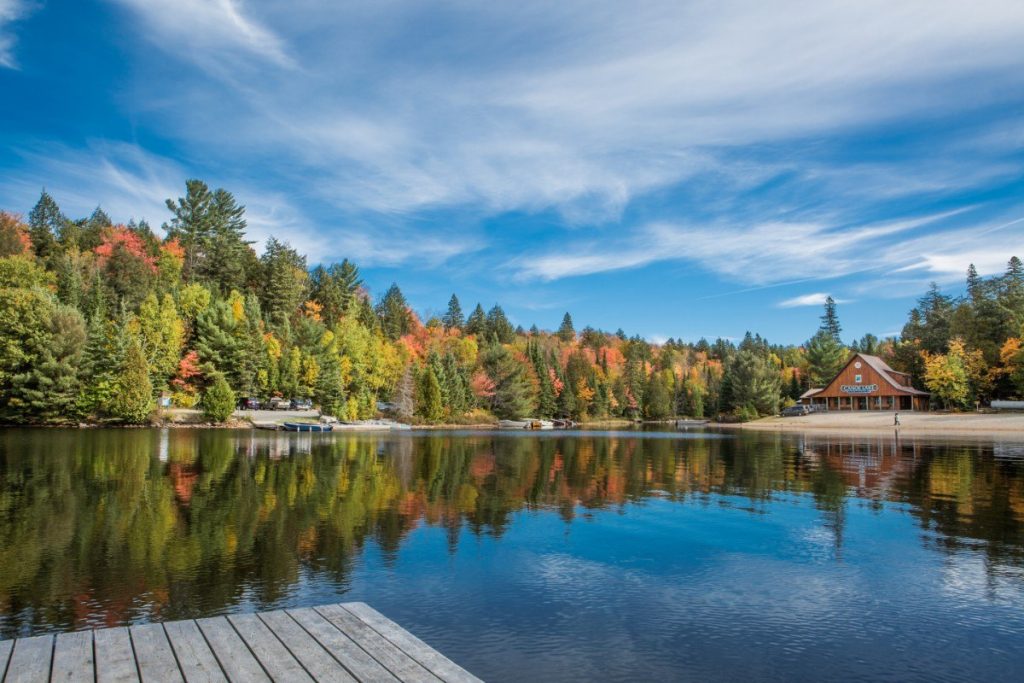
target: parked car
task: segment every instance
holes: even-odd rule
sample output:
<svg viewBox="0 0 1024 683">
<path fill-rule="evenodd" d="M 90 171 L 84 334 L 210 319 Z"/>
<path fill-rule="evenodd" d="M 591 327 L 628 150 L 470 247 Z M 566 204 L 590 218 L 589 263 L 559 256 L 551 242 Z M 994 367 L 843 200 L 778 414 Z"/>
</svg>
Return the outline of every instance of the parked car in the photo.
<svg viewBox="0 0 1024 683">
<path fill-rule="evenodd" d="M 800 416 L 809 414 L 811 411 L 807 405 L 798 404 L 786 408 L 782 411 L 781 416 L 784 417 Z"/>
<path fill-rule="evenodd" d="M 313 409 L 313 404 L 311 400 L 307 398 L 293 398 L 290 402 L 290 408 L 293 410 L 302 410 L 304 411 Z"/>
<path fill-rule="evenodd" d="M 270 399 L 268 406 L 269 410 L 291 410 L 291 402 L 289 399 L 281 397 L 275 397 Z"/>
<path fill-rule="evenodd" d="M 257 398 L 251 397 L 240 397 L 237 406 L 239 410 L 259 410 L 261 406 L 260 402 Z"/>
</svg>

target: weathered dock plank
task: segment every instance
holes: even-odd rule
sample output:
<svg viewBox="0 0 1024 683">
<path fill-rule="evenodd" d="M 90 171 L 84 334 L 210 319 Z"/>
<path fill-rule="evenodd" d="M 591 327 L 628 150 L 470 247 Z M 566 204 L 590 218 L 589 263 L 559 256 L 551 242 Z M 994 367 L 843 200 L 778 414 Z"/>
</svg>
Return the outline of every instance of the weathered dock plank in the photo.
<svg viewBox="0 0 1024 683">
<path fill-rule="evenodd" d="M 202 634 L 198 626 L 194 621 L 166 622 L 164 626 L 168 638 L 174 651 L 183 676 L 188 683 L 226 683 L 227 680 L 217 660 Z"/>
<path fill-rule="evenodd" d="M 468 672 L 403 628 L 366 604 L 361 602 L 341 603 L 339 606 L 356 616 L 438 677 L 449 683 L 483 683 L 479 679 Z"/>
<path fill-rule="evenodd" d="M 343 608 L 339 605 L 327 605 L 314 609 L 340 629 L 399 679 L 416 683 L 438 683 L 440 679 L 399 649 L 360 619 Z"/>
<path fill-rule="evenodd" d="M 54 650 L 51 680 L 56 682 L 91 683 L 95 680 L 93 649 L 93 631 L 82 631 L 79 632 L 57 634 Z"/>
<path fill-rule="evenodd" d="M 292 654 L 261 620 L 254 614 L 230 615 L 228 619 L 270 676 L 277 683 L 313 683 L 313 680 Z"/>
<path fill-rule="evenodd" d="M 49 679 L 53 651 L 54 635 L 40 635 L 16 640 L 13 649 L 5 678 L 6 683 L 46 683 Z"/>
<path fill-rule="evenodd" d="M 162 624 L 146 624 L 129 627 L 130 634 L 141 679 L 145 683 L 185 683 Z"/>
<path fill-rule="evenodd" d="M 244 683 L 270 681 L 277 683 L 443 683 L 481 683 L 477 678 L 364 603 L 343 603 L 324 606 L 120 627 L 0 641 L 0 683 L 45 683 L 52 680 L 67 683 Z"/>
<path fill-rule="evenodd" d="M 282 610 L 258 614 L 258 616 L 301 664 L 314 680 L 335 683 L 353 683 L 357 680 L 306 631 L 291 617 Z"/>
<path fill-rule="evenodd" d="M 2 680 L 6 672 L 10 654 L 13 648 L 14 642 L 13 640 L 8 640 L 6 641 L 0 641 L 0 680 Z"/>
<path fill-rule="evenodd" d="M 350 638 L 312 608 L 287 609 L 288 614 L 356 677 L 360 681 L 376 683 L 395 683 L 399 680 Z"/>
<path fill-rule="evenodd" d="M 224 616 L 196 620 L 227 678 L 231 681 L 247 682 L 270 681 L 269 677 L 243 640 Z"/>
<path fill-rule="evenodd" d="M 140 679 L 128 629 L 125 626 L 94 631 L 94 648 L 96 667 L 96 678 L 98 683 L 137 683 Z"/>
</svg>

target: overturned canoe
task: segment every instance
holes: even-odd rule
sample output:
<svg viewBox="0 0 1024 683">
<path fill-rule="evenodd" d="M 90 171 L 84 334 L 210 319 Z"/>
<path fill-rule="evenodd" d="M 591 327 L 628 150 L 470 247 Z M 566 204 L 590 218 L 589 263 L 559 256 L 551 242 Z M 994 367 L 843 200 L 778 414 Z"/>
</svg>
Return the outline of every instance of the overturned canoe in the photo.
<svg viewBox="0 0 1024 683">
<path fill-rule="evenodd" d="M 333 429 L 332 425 L 316 423 L 307 423 L 285 422 L 281 425 L 285 431 L 298 432 L 329 432 Z"/>
</svg>

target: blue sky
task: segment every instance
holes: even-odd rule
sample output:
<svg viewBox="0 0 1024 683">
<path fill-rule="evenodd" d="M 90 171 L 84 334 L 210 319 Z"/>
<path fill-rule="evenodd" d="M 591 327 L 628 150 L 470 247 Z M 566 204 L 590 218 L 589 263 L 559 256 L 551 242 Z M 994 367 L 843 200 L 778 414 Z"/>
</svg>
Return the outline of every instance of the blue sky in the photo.
<svg viewBox="0 0 1024 683">
<path fill-rule="evenodd" d="M 0 0 L 0 207 L 26 214 L 45 185 L 69 216 L 84 216 L 99 203 L 117 221 L 144 218 L 156 227 L 169 218 L 162 200 L 180 195 L 189 176 L 229 189 L 247 206 L 252 239 L 285 238 L 316 262 L 353 258 L 375 295 L 397 280 L 417 311 L 440 312 L 454 290 L 465 306 L 500 302 L 516 323 L 554 328 L 568 309 L 577 322 L 651 338 L 739 337 L 749 328 L 779 342 L 801 342 L 813 333 L 825 294 L 836 297 L 847 337 L 898 332 L 914 299 L 933 281 L 958 294 L 968 262 L 991 275 L 1024 247 L 1024 4 L 1018 0 L 862 2 L 548 2 L 236 0 Z"/>
</svg>

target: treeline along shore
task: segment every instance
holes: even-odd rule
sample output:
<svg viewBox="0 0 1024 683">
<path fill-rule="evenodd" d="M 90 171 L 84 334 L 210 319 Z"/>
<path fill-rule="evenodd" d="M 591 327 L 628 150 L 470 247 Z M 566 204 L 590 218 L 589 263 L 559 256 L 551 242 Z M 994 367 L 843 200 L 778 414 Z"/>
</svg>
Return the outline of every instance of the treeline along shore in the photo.
<svg viewBox="0 0 1024 683">
<path fill-rule="evenodd" d="M 869 334 L 851 343 L 844 342 L 835 303 L 827 300 L 821 326 L 804 345 L 778 345 L 750 332 L 738 345 L 722 339 L 652 344 L 637 336 L 585 327 L 577 331 L 568 312 L 556 332 L 513 326 L 499 304 L 465 310 L 454 293 L 443 316 L 423 320 L 412 309 L 396 283 L 376 297 L 363 284 L 357 265 L 348 260 L 313 266 L 286 242 L 270 237 L 259 255 L 247 240 L 245 210 L 228 191 L 188 179 L 183 197 L 167 200 L 168 219 L 157 233 L 146 222 L 117 224 L 100 208 L 86 218 L 69 219 L 46 191 L 26 216 L 0 211 L 0 421 L 10 424 L 150 424 L 161 398 L 184 408 L 199 407 L 211 422 L 227 421 L 240 397 L 308 398 L 323 412 L 349 421 L 374 417 L 384 402 L 396 416 L 426 424 L 481 422 L 496 418 L 559 417 L 581 421 L 617 418 L 658 420 L 678 416 L 747 419 L 773 414 L 808 388 L 830 381 L 854 350 L 880 356 L 895 369 L 910 373 L 936 406 L 959 410 L 1024 393 L 1024 266 L 1013 256 L 1004 274 L 982 279 L 970 265 L 964 295 L 952 298 L 933 285 L 911 312 L 900 337 L 881 339 Z"/>
</svg>

